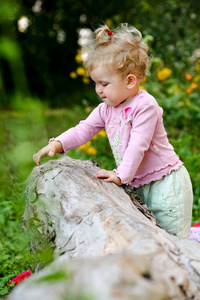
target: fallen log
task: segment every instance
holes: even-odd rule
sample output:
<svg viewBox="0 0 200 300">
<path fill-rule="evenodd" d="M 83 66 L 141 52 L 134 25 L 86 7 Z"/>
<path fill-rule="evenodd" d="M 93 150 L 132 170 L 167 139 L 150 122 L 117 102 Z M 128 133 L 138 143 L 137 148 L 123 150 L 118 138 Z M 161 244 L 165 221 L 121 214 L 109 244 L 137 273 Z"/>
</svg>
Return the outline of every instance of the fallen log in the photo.
<svg viewBox="0 0 200 300">
<path fill-rule="evenodd" d="M 18 285 L 9 296 L 7 300 L 34 300 L 45 299 L 50 300 L 73 299 L 100 299 L 104 300 L 133 299 L 157 300 L 172 299 L 200 299 L 200 244 L 195 241 L 180 238 L 170 234 L 163 229 L 151 213 L 148 208 L 141 204 L 136 194 L 127 187 L 119 187 L 112 183 L 108 183 L 96 178 L 92 175 L 100 168 L 91 161 L 74 160 L 66 156 L 56 160 L 52 160 L 45 164 L 34 168 L 27 181 L 26 198 L 26 207 L 23 217 L 23 226 L 26 231 L 31 233 L 31 242 L 30 247 L 32 252 L 39 252 L 48 246 L 52 251 L 54 261 L 41 270 L 41 265 L 37 264 L 37 272 L 25 282 Z"/>
</svg>

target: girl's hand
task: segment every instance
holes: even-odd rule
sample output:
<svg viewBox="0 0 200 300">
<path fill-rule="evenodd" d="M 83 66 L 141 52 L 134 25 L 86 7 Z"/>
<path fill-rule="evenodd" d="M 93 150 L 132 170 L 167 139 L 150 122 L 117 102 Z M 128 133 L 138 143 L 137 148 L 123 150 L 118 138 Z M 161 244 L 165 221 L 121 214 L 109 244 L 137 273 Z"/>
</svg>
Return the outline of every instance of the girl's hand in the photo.
<svg viewBox="0 0 200 300">
<path fill-rule="evenodd" d="M 62 146 L 61 142 L 57 141 L 53 141 L 51 142 L 46 146 L 39 151 L 35 154 L 33 155 L 33 159 L 36 164 L 39 165 L 40 163 L 40 159 L 45 156 L 53 157 L 57 152 L 62 152 L 63 150 L 62 151 Z"/>
<path fill-rule="evenodd" d="M 100 178 L 104 179 L 105 182 L 113 182 L 117 185 L 122 185 L 121 179 L 118 177 L 117 177 L 115 172 L 114 171 L 110 171 L 103 169 L 101 169 L 101 170 L 94 174 L 94 175 L 96 178 Z"/>
</svg>

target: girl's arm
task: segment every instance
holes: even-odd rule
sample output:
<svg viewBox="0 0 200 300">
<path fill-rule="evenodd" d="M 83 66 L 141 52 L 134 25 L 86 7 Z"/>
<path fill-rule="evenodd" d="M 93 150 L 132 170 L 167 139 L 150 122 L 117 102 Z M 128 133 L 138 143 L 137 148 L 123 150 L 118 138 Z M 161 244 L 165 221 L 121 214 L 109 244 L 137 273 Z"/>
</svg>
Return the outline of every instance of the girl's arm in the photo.
<svg viewBox="0 0 200 300">
<path fill-rule="evenodd" d="M 102 130 L 105 126 L 104 117 L 106 106 L 103 102 L 97 107 L 93 110 L 86 120 L 82 121 L 76 126 L 66 131 L 57 137 L 50 140 L 50 142 L 47 146 L 43 148 L 37 153 L 33 155 L 33 159 L 38 166 L 42 157 L 47 156 L 53 157 L 55 153 L 63 154 L 70 150 L 75 148 L 86 143 L 97 133 Z"/>
</svg>

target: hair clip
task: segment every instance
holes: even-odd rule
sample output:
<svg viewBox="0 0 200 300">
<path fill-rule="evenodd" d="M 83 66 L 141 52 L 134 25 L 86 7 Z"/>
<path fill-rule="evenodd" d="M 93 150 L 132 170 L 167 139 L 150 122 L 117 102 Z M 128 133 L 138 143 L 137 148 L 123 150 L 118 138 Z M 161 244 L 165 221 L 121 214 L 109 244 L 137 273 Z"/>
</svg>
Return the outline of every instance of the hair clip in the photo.
<svg viewBox="0 0 200 300">
<path fill-rule="evenodd" d="M 108 33 L 108 34 L 110 37 L 113 36 L 113 32 L 110 30 Z"/>
</svg>

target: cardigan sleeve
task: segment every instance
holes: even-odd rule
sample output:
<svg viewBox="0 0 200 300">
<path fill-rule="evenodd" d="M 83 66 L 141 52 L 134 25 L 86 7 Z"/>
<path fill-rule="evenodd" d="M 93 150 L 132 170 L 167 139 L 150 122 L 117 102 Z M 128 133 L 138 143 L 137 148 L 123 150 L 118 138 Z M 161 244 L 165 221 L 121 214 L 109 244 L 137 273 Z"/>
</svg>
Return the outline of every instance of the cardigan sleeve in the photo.
<svg viewBox="0 0 200 300">
<path fill-rule="evenodd" d="M 52 138 L 50 141 L 54 140 L 59 141 L 62 143 L 63 151 L 63 153 L 65 153 L 69 150 L 73 149 L 79 146 L 84 144 L 90 140 L 95 135 L 105 127 L 104 117 L 105 111 L 105 105 L 106 104 L 102 103 L 94 109 L 91 113 L 86 120 L 82 121 L 77 125 L 76 126 L 71 128 L 55 138 Z"/>
<path fill-rule="evenodd" d="M 130 134 L 130 139 L 128 145 L 126 149 L 121 163 L 116 171 L 116 175 L 121 179 L 122 183 L 127 184 L 131 183 L 137 170 L 141 163 L 145 155 L 145 152 L 149 149 L 155 130 L 160 118 L 159 112 L 153 104 L 141 106 L 133 117 L 132 126 Z"/>
</svg>

